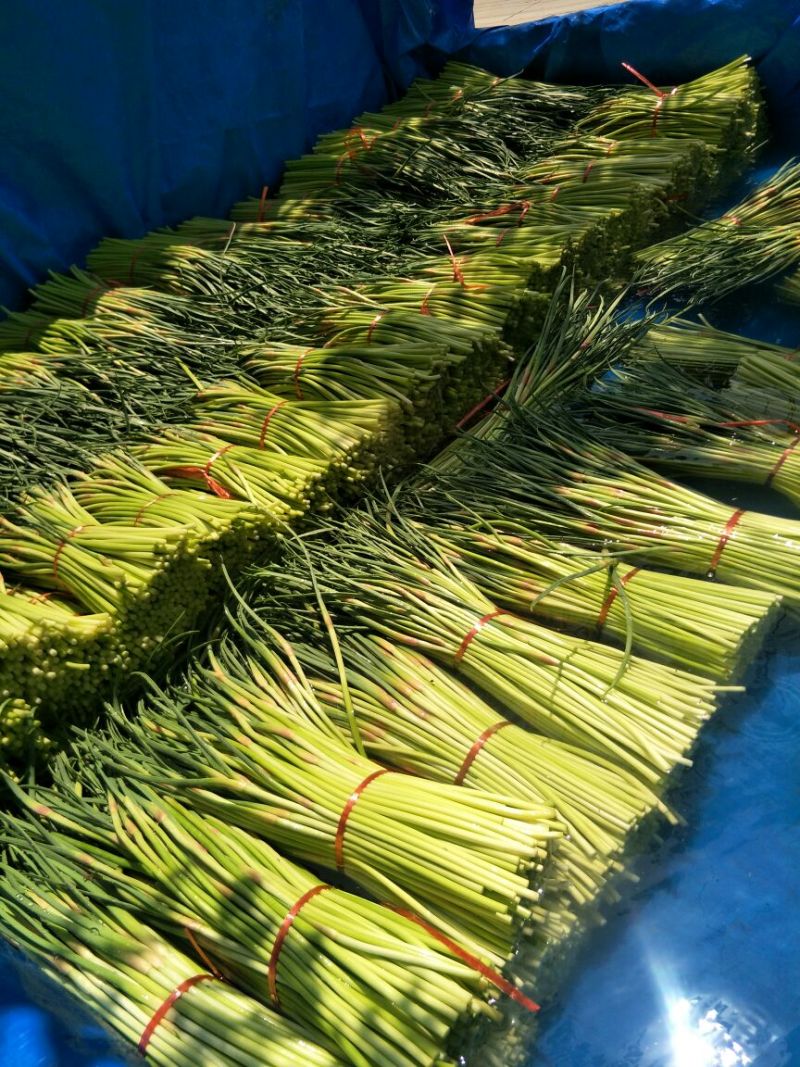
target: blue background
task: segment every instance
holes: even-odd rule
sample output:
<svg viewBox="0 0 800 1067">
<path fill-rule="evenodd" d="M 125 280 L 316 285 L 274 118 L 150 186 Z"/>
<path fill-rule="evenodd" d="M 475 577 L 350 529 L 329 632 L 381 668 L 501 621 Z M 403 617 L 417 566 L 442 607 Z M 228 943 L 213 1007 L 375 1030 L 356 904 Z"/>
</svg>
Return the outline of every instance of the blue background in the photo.
<svg viewBox="0 0 800 1067">
<path fill-rule="evenodd" d="M 319 131 L 343 125 L 364 107 L 378 106 L 423 69 L 435 70 L 443 55 L 463 48 L 463 57 L 505 74 L 527 67 L 535 76 L 587 82 L 617 80 L 623 58 L 663 83 L 682 80 L 749 50 L 759 61 L 777 134 L 789 151 L 800 144 L 800 0 L 632 0 L 626 5 L 508 29 L 474 31 L 469 0 L 232 0 L 202 7 L 184 0 L 127 2 L 16 0 L 0 10 L 0 301 L 20 307 L 26 286 L 80 258 L 103 234 L 133 236 L 197 213 L 224 215 L 234 200 L 277 180 L 282 160 L 308 148 Z M 800 658 L 796 632 L 785 631 L 756 668 L 747 697 L 731 699 L 701 740 L 695 769 L 685 777 L 672 800 L 689 822 L 638 860 L 639 884 L 587 944 L 572 978 L 545 1013 L 530 1067 L 776 1067 L 800 1062 L 800 915 L 797 872 L 800 855 Z M 118 1067 L 121 1061 L 95 1028 L 72 1010 L 50 1013 L 36 1004 L 51 1003 L 29 970 L 23 984 L 12 965 L 0 961 L 0 1066 L 5 1067 Z M 738 308 L 727 324 L 800 346 L 800 323 L 777 317 L 763 293 Z M 763 510 L 777 509 L 773 497 L 756 501 Z"/>
</svg>

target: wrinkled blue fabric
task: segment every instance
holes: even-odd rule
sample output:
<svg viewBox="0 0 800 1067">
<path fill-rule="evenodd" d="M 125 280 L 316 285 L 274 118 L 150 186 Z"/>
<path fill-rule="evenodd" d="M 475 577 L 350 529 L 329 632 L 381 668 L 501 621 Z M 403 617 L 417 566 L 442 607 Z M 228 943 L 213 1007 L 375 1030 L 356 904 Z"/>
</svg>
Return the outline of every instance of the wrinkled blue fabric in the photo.
<svg viewBox="0 0 800 1067">
<path fill-rule="evenodd" d="M 471 3 L 461 0 L 228 0 L 223 4 L 197 4 L 188 0 L 115 0 L 71 0 L 67 5 L 41 0 L 15 0 L 0 7 L 0 304 L 19 307 L 27 289 L 51 269 L 62 269 L 85 254 L 104 235 L 131 236 L 199 214 L 225 215 L 234 201 L 277 181 L 284 160 L 307 150 L 320 132 L 344 125 L 362 109 L 379 107 L 423 69 L 413 53 L 429 43 L 449 53 L 462 45 L 472 30 Z"/>
</svg>

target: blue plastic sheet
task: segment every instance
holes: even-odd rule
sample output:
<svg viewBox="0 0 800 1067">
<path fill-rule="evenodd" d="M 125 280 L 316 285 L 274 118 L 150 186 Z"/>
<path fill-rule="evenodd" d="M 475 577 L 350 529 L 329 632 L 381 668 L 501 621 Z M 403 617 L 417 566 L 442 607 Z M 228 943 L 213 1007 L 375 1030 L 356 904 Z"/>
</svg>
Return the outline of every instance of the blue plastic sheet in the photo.
<svg viewBox="0 0 800 1067">
<path fill-rule="evenodd" d="M 340 127 L 365 108 L 378 107 L 423 70 L 415 52 L 425 44 L 450 52 L 463 44 L 472 29 L 471 4 L 463 0 L 230 0 L 223 4 L 149 0 L 72 0 L 64 5 L 41 0 L 18 0 L 0 5 L 0 304 L 19 307 L 27 289 L 49 269 L 61 269 L 78 260 L 104 235 L 131 236 L 199 214 L 225 216 L 234 201 L 278 180 L 284 160 L 306 151 L 321 131 Z"/>
<path fill-rule="evenodd" d="M 617 80 L 623 58 L 663 83 L 685 79 L 747 51 L 755 56 L 787 152 L 800 148 L 800 0 L 647 0 L 520 27 L 475 31 L 468 0 L 307 0 L 230 0 L 222 6 L 75 0 L 61 8 L 35 0 L 4 4 L 0 26 L 7 57 L 0 71 L 0 300 L 16 303 L 47 267 L 65 267 L 104 234 L 134 235 L 197 213 L 225 213 L 232 201 L 276 180 L 282 160 L 307 148 L 318 131 L 343 125 L 363 107 L 378 106 L 420 72 L 454 51 L 501 74 L 527 68 L 537 77 L 587 82 Z M 800 1063 L 800 912 L 797 903 L 800 856 L 800 656 L 796 632 L 786 632 L 757 668 L 747 696 L 730 700 L 701 741 L 696 764 L 672 799 L 688 822 L 636 863 L 640 881 L 602 931 L 590 938 L 572 979 L 545 1014 L 529 1067 L 785 1067 Z M 84 1019 L 42 1009 L 42 995 L 0 960 L 0 1067 L 123 1067 L 118 1051 Z M 782 317 L 757 297 L 723 325 L 794 346 L 800 345 L 800 321 Z M 775 511 L 775 496 L 746 503 Z M 723 485 L 706 487 L 724 498 Z"/>
</svg>

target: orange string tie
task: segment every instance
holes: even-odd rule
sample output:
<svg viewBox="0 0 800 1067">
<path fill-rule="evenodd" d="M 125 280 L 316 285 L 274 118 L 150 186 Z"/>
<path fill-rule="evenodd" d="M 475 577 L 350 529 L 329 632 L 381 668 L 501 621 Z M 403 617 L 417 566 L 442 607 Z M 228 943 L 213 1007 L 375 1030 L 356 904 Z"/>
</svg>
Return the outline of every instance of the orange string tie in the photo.
<svg viewBox="0 0 800 1067">
<path fill-rule="evenodd" d="M 798 435 L 789 446 L 784 449 L 768 476 L 765 482 L 765 486 L 771 486 L 774 479 L 791 455 L 800 444 L 800 435 Z"/>
<path fill-rule="evenodd" d="M 270 422 L 274 416 L 288 401 L 282 400 L 272 407 L 263 420 L 259 437 L 258 448 L 262 450 L 265 446 L 265 441 Z"/>
<path fill-rule="evenodd" d="M 561 190 L 561 186 L 557 185 L 554 189 L 550 197 L 550 202 L 555 201 Z"/>
<path fill-rule="evenodd" d="M 582 182 L 586 183 L 591 174 L 592 171 L 597 164 L 597 160 L 593 160 L 588 163 L 583 173 Z"/>
<path fill-rule="evenodd" d="M 713 555 L 707 577 L 714 578 L 720 561 L 724 551 L 727 545 L 735 533 L 736 528 L 741 519 L 746 513 L 744 509 L 738 509 L 731 516 L 725 526 Z"/>
<path fill-rule="evenodd" d="M 447 235 L 443 235 L 453 267 L 453 280 L 458 282 L 466 290 L 482 291 L 488 287 L 484 284 L 479 283 L 467 284 L 462 267 L 456 257 L 449 239 Z"/>
<path fill-rule="evenodd" d="M 54 555 L 52 567 L 52 574 L 54 578 L 58 579 L 58 567 L 61 556 L 68 542 L 76 535 L 85 528 L 85 523 L 75 527 L 71 530 L 62 538 L 58 544 Z"/>
<path fill-rule="evenodd" d="M 368 345 L 372 340 L 373 333 L 378 324 L 385 314 L 385 312 L 379 312 L 373 319 L 368 329 L 366 339 Z"/>
<path fill-rule="evenodd" d="M 463 89 L 459 88 L 453 94 L 451 102 L 454 102 L 463 97 L 464 94 Z"/>
<path fill-rule="evenodd" d="M 186 993 L 195 986 L 205 981 L 215 980 L 215 975 L 203 973 L 187 979 L 174 989 L 158 1008 L 153 1015 L 143 1031 L 137 1046 L 139 1052 L 144 1055 L 156 1030 L 169 1013 L 177 1001 Z"/>
<path fill-rule="evenodd" d="M 454 779 L 454 785 L 462 785 L 475 760 L 486 744 L 496 733 L 505 728 L 512 725 L 511 721 L 504 720 L 495 723 L 484 731 L 477 739 L 471 747 Z"/>
<path fill-rule="evenodd" d="M 456 429 L 462 429 L 478 414 L 488 406 L 493 399 L 500 399 L 512 379 L 508 378 L 501 383 L 496 389 L 481 400 L 462 417 L 456 425 Z"/>
<path fill-rule="evenodd" d="M 351 161 L 355 159 L 355 152 L 352 150 L 347 150 L 339 156 L 336 164 L 334 185 L 341 185 L 342 170 L 347 159 L 351 160 Z"/>
<path fill-rule="evenodd" d="M 477 957 L 460 946 L 451 939 L 411 911 L 391 904 L 385 904 L 389 909 L 420 926 L 427 933 L 446 948 L 451 953 L 480 975 L 496 988 L 530 1012 L 535 1013 L 540 1012 L 540 1006 L 498 972 L 485 964 Z"/>
<path fill-rule="evenodd" d="M 264 222 L 264 212 L 269 191 L 269 186 L 265 184 L 262 188 L 261 195 L 259 201 L 257 216 L 257 222 Z"/>
<path fill-rule="evenodd" d="M 229 444 L 218 450 L 213 454 L 204 467 L 189 465 L 168 468 L 162 473 L 166 476 L 194 478 L 199 477 L 204 481 L 208 489 L 217 496 L 224 499 L 232 499 L 232 494 L 221 483 L 212 477 L 211 472 L 212 465 L 223 455 L 236 446 Z"/>
<path fill-rule="evenodd" d="M 611 609 L 619 594 L 619 590 L 616 586 L 612 586 L 600 609 L 596 625 L 598 631 L 602 631 L 604 627 Z M 639 567 L 632 569 L 621 578 L 621 583 L 623 587 L 637 574 L 641 571 Z"/>
<path fill-rule="evenodd" d="M 331 889 L 331 885 L 319 884 L 308 891 L 290 908 L 281 924 L 273 946 L 268 965 L 268 985 L 270 998 L 275 1008 L 280 1008 L 280 1002 L 277 985 L 279 959 L 285 940 L 301 910 L 313 899 L 320 894 Z"/>
<path fill-rule="evenodd" d="M 432 315 L 429 304 L 432 295 L 436 287 L 436 282 L 428 290 L 423 299 L 420 309 L 420 314 L 429 316 Z"/>
<path fill-rule="evenodd" d="M 644 75 L 630 64 L 623 61 L 620 65 L 646 86 L 652 90 L 662 100 L 669 94 L 658 87 Z"/>
<path fill-rule="evenodd" d="M 300 384 L 300 377 L 303 361 L 312 349 L 309 348 L 302 352 L 298 358 L 293 373 L 292 378 L 296 396 L 298 400 L 303 401 L 303 396 Z"/>
<path fill-rule="evenodd" d="M 391 772 L 386 769 L 381 769 L 370 774 L 358 785 L 348 799 L 342 811 L 337 827 L 334 846 L 336 866 L 340 872 L 344 872 L 345 868 L 344 845 L 346 832 L 350 815 L 366 789 L 377 779 Z"/>
<path fill-rule="evenodd" d="M 465 636 L 454 656 L 453 661 L 453 665 L 458 665 L 462 660 L 469 646 L 474 639 L 491 620 L 503 615 L 508 615 L 511 613 L 501 609 L 497 609 L 480 618 Z"/>
<path fill-rule="evenodd" d="M 138 526 L 144 514 L 148 509 L 159 501 L 174 495 L 177 495 L 177 491 L 171 490 L 160 494 L 155 495 L 140 508 L 136 514 L 133 521 L 133 526 Z"/>
</svg>

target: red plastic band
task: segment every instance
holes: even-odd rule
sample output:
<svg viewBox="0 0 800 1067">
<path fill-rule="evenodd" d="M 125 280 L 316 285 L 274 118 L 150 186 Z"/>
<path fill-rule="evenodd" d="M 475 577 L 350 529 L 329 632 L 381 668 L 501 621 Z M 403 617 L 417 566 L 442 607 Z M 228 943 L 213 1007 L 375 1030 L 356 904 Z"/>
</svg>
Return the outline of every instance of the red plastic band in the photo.
<svg viewBox="0 0 800 1067">
<path fill-rule="evenodd" d="M 478 620 L 464 638 L 454 656 L 453 663 L 457 664 L 461 662 L 471 642 L 488 622 L 499 616 L 510 614 L 509 612 L 501 609 L 497 609 Z"/>
<path fill-rule="evenodd" d="M 67 533 L 65 537 L 61 539 L 55 551 L 52 568 L 52 573 L 54 578 L 58 578 L 58 566 L 60 558 L 69 540 L 86 527 L 84 523 L 75 527 Z"/>
<path fill-rule="evenodd" d="M 463 89 L 458 88 L 453 95 L 451 102 L 454 102 L 459 99 L 464 95 Z"/>
<path fill-rule="evenodd" d="M 143 1031 L 137 1046 L 141 1054 L 145 1053 L 156 1030 L 174 1005 L 183 995 L 196 985 L 204 981 L 215 980 L 214 975 L 202 973 L 194 976 L 186 980 L 173 990 L 155 1012 Z"/>
<path fill-rule="evenodd" d="M 540 1012 L 540 1005 L 524 994 L 498 972 L 485 964 L 475 956 L 464 949 L 411 911 L 387 903 L 389 909 L 418 925 L 459 959 L 510 998 L 530 1012 L 535 1013 Z"/>
<path fill-rule="evenodd" d="M 367 150 L 371 149 L 374 142 L 378 135 L 376 134 L 372 142 L 367 138 L 362 127 L 360 126 L 351 128 L 345 138 L 344 143 L 348 144 L 353 136 L 358 136 L 362 143 L 362 146 Z"/>
<path fill-rule="evenodd" d="M 302 401 L 303 397 L 299 381 L 302 365 L 305 358 L 311 350 L 310 348 L 302 352 L 297 361 L 294 370 L 292 378 L 297 399 Z"/>
<path fill-rule="evenodd" d="M 597 160 L 592 160 L 586 167 L 583 173 L 583 177 L 582 179 L 583 183 L 586 183 L 592 171 L 597 164 Z"/>
<path fill-rule="evenodd" d="M 633 66 L 626 62 L 622 62 L 621 66 L 654 92 L 663 100 L 668 94 L 658 87 L 645 76 L 638 71 Z"/>
<path fill-rule="evenodd" d="M 770 487 L 774 479 L 790 456 L 800 444 L 800 435 L 798 435 L 790 445 L 784 450 L 766 479 L 765 485 Z"/>
<path fill-rule="evenodd" d="M 651 130 L 651 137 L 656 138 L 658 121 L 663 104 L 664 97 L 660 96 L 654 107 Z"/>
<path fill-rule="evenodd" d="M 221 972 L 215 965 L 208 955 L 204 951 L 197 940 L 192 930 L 188 927 L 184 927 L 184 931 L 191 945 L 196 953 L 209 970 L 214 978 L 224 981 L 224 978 Z"/>
<path fill-rule="evenodd" d="M 366 789 L 377 779 L 390 772 L 385 768 L 372 773 L 361 782 L 349 797 L 342 811 L 336 831 L 335 842 L 335 857 L 337 869 L 343 872 L 345 868 L 344 845 L 345 835 L 349 818 L 355 806 Z"/>
<path fill-rule="evenodd" d="M 160 500 L 164 499 L 173 495 L 177 495 L 177 492 L 173 490 L 160 494 L 154 496 L 140 508 L 133 520 L 133 526 L 137 526 L 139 523 L 144 513 L 152 506 Z"/>
<path fill-rule="evenodd" d="M 162 472 L 167 477 L 183 477 L 187 478 L 200 477 L 205 483 L 208 489 L 217 496 L 223 499 L 231 499 L 232 495 L 225 487 L 214 478 L 210 476 L 206 468 L 198 466 L 187 465 L 168 468 Z"/>
<path fill-rule="evenodd" d="M 490 738 L 497 732 L 506 727 L 513 724 L 509 721 L 501 720 L 488 728 L 480 735 L 470 749 L 454 779 L 454 785 L 462 785 L 474 761 Z"/>
<path fill-rule="evenodd" d="M 192 477 L 198 476 L 203 479 L 209 490 L 217 496 L 224 499 L 231 499 L 232 495 L 224 486 L 211 476 L 211 467 L 220 457 L 233 448 L 234 444 L 228 444 L 213 454 L 204 467 L 187 465 L 169 468 L 163 473 L 167 476 Z"/>
<path fill-rule="evenodd" d="M 273 406 L 264 418 L 260 433 L 258 446 L 260 450 L 264 448 L 266 436 L 270 422 L 279 409 L 283 407 L 288 401 L 282 400 Z"/>
<path fill-rule="evenodd" d="M 511 378 L 505 380 L 498 386 L 496 390 L 486 396 L 463 416 L 456 425 L 456 429 L 462 429 L 494 399 L 500 399 L 503 393 L 510 383 Z"/>
<path fill-rule="evenodd" d="M 277 977 L 279 957 L 286 938 L 301 910 L 316 896 L 332 888 L 330 885 L 320 884 L 307 891 L 292 907 L 287 913 L 280 927 L 273 946 L 268 965 L 268 984 L 270 999 L 276 1008 L 280 1007 L 280 1003 L 277 987 Z"/>
<path fill-rule="evenodd" d="M 339 156 L 336 164 L 334 185 L 339 185 L 341 181 L 341 174 L 344 164 L 347 159 L 351 160 L 355 159 L 355 152 L 352 150 L 347 150 Z"/>
<path fill-rule="evenodd" d="M 380 320 L 385 316 L 385 312 L 380 312 L 375 316 L 370 325 L 368 329 L 367 334 L 366 340 L 368 344 L 371 343 L 373 333 Z"/>
<path fill-rule="evenodd" d="M 520 218 L 520 222 L 530 208 L 530 201 L 524 201 L 507 203 L 487 212 L 471 216 L 463 220 L 464 225 L 472 225 L 489 219 L 502 217 L 511 213 L 518 207 L 522 209 Z"/>
<path fill-rule="evenodd" d="M 454 252 L 450 241 L 446 235 L 444 235 L 444 240 L 447 246 L 449 254 L 453 267 L 453 280 L 458 282 L 465 290 L 472 290 L 477 291 L 484 290 L 488 287 L 482 283 L 472 284 L 467 283 L 460 264 L 457 259 Z"/>
<path fill-rule="evenodd" d="M 420 314 L 426 315 L 430 316 L 432 314 L 430 310 L 429 303 L 431 297 L 436 287 L 436 283 L 434 283 L 427 292 L 420 307 Z"/>
<path fill-rule="evenodd" d="M 772 418 L 770 419 L 746 420 L 722 422 L 715 424 L 720 427 L 729 428 L 734 428 L 754 426 L 759 427 L 779 424 L 784 425 L 791 431 L 800 434 L 800 427 L 798 424 L 786 419 L 778 418 Z"/>
<path fill-rule="evenodd" d="M 602 630 L 607 620 L 610 610 L 619 594 L 618 588 L 614 586 L 610 590 L 600 610 L 597 621 L 597 629 Z M 621 583 L 624 587 L 639 572 L 641 568 L 634 568 L 621 577 Z"/>
<path fill-rule="evenodd" d="M 561 186 L 557 185 L 553 190 L 550 197 L 550 201 L 555 201 L 561 190 Z"/>
<path fill-rule="evenodd" d="M 725 526 L 711 561 L 710 567 L 707 575 L 710 579 L 714 577 L 722 555 L 727 545 L 734 533 L 736 527 L 744 514 L 746 513 L 744 509 L 739 509 L 732 514 Z"/>
<path fill-rule="evenodd" d="M 742 221 L 738 216 L 734 215 L 727 215 L 724 217 L 728 219 L 733 225 L 740 226 L 742 225 Z"/>
<path fill-rule="evenodd" d="M 269 190 L 269 185 L 264 185 L 260 196 L 257 217 L 257 222 L 262 222 L 266 202 Z"/>
</svg>

